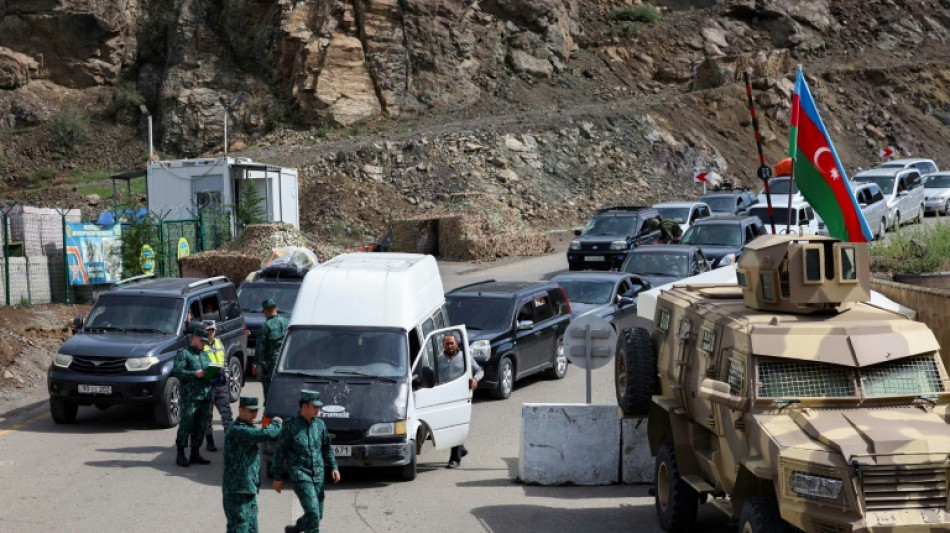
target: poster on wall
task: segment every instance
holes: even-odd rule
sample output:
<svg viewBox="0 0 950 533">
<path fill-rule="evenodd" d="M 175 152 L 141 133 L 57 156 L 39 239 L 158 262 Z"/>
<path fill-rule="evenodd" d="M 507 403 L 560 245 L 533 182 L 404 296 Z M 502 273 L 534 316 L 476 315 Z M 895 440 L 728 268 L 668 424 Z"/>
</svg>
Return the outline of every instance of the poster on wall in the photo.
<svg viewBox="0 0 950 533">
<path fill-rule="evenodd" d="M 82 223 L 68 223 L 66 228 L 67 244 L 66 251 L 69 269 L 70 285 L 95 285 L 113 283 L 119 281 L 122 275 L 121 225 L 101 225 Z"/>
</svg>

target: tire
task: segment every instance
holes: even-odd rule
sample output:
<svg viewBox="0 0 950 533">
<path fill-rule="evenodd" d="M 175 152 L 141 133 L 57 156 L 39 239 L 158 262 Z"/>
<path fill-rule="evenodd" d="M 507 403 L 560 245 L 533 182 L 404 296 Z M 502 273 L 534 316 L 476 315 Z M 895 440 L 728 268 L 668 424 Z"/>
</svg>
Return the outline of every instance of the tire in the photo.
<svg viewBox="0 0 950 533">
<path fill-rule="evenodd" d="M 699 494 L 681 478 L 675 457 L 674 446 L 668 442 L 662 443 L 655 460 L 655 480 L 654 484 L 655 504 L 658 520 L 661 528 L 669 532 L 677 532 L 692 531 L 698 511 L 699 503 Z"/>
<path fill-rule="evenodd" d="M 399 477 L 401 481 L 413 481 L 417 476 L 417 459 L 415 443 L 413 441 L 412 448 L 413 451 L 411 460 L 409 464 L 400 467 Z"/>
<path fill-rule="evenodd" d="M 894 222 L 892 226 L 892 230 L 896 232 L 899 230 L 901 221 L 900 220 L 900 214 L 899 212 L 894 215 L 896 216 L 895 217 Z"/>
<path fill-rule="evenodd" d="M 918 211 L 918 214 L 915 219 L 915 224 L 920 224 L 923 222 L 924 212 L 924 205 L 920 203 Z"/>
<path fill-rule="evenodd" d="M 557 338 L 555 345 L 553 366 L 545 371 L 545 377 L 552 379 L 563 379 L 566 375 L 568 368 L 568 360 L 567 358 L 563 340 L 563 334 Z"/>
<path fill-rule="evenodd" d="M 948 199 L 944 207 L 943 211 L 943 215 L 946 216 L 949 214 L 950 214 L 950 199 Z"/>
<path fill-rule="evenodd" d="M 78 410 L 78 404 L 67 401 L 60 397 L 50 397 L 50 410 L 51 416 L 56 424 L 70 424 L 74 422 L 77 416 Z"/>
<path fill-rule="evenodd" d="M 233 403 L 239 400 L 244 381 L 243 366 L 237 356 L 232 356 L 229 360 L 228 366 L 229 378 L 228 386 L 229 392 L 229 402 Z"/>
<path fill-rule="evenodd" d="M 652 339 L 649 333 L 645 328 L 624 329 L 618 339 L 618 349 L 615 359 L 615 387 L 618 404 L 625 415 L 635 417 L 644 417 L 648 415 L 654 394 L 658 392 L 657 361 Z"/>
<path fill-rule="evenodd" d="M 154 407 L 154 413 L 155 423 L 159 426 L 165 428 L 170 428 L 178 425 L 181 417 L 181 402 L 180 385 L 178 379 L 174 377 L 169 377 L 166 381 L 161 394 L 160 400 Z"/>
<path fill-rule="evenodd" d="M 886 237 L 887 229 L 886 219 L 882 219 L 881 222 L 878 237 L 877 235 L 878 240 L 882 240 Z"/>
<path fill-rule="evenodd" d="M 744 533 L 791 533 L 795 529 L 781 518 L 777 502 L 774 496 L 754 496 L 748 498 L 744 503 L 741 511 L 739 532 Z"/>
<path fill-rule="evenodd" d="M 510 397 L 513 388 L 514 378 L 514 365 L 510 357 L 506 356 L 499 361 L 498 368 L 498 385 L 490 391 L 492 397 L 498 399 L 506 399 Z"/>
</svg>

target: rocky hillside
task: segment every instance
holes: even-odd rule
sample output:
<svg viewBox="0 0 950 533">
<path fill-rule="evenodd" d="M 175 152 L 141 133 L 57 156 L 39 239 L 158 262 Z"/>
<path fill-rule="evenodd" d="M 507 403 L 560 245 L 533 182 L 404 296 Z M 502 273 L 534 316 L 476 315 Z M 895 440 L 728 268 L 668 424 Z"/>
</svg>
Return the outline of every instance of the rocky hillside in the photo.
<svg viewBox="0 0 950 533">
<path fill-rule="evenodd" d="M 695 168 L 712 167 L 736 181 L 752 184 L 757 163 L 741 74 L 750 68 L 770 162 L 785 151 L 794 66 L 802 64 L 847 168 L 872 165 L 881 146 L 893 146 L 903 155 L 933 155 L 942 165 L 950 135 L 950 0 L 661 0 L 654 6 L 623 0 L 0 0 L 0 176 L 8 187 L 1 195 L 82 203 L 87 200 L 69 193 L 78 170 L 139 166 L 146 151 L 146 113 L 154 116 L 157 148 L 167 158 L 221 154 L 225 114 L 234 151 L 258 160 L 301 167 L 303 179 L 302 229 L 324 239 L 352 239 L 378 231 L 389 217 L 420 213 L 471 192 L 488 193 L 508 204 L 503 216 L 518 216 L 535 227 L 556 227 L 575 222 L 601 204 L 644 203 L 698 194 L 690 179 Z M 89 117 L 89 138 L 63 138 L 63 115 Z"/>
</svg>

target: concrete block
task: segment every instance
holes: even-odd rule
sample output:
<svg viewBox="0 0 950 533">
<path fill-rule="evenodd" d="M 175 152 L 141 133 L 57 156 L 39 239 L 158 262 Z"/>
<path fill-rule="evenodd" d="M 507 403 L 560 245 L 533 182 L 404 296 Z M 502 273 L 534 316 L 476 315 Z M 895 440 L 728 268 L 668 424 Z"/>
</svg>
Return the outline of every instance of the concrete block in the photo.
<svg viewBox="0 0 950 533">
<path fill-rule="evenodd" d="M 617 406 L 612 404 L 522 404 L 522 427 L 519 466 L 519 474 L 522 482 L 527 484 L 554 485 L 572 484 L 579 485 L 605 485 L 618 483 L 620 471 L 620 423 Z"/>
<path fill-rule="evenodd" d="M 51 280 L 48 260 L 47 256 L 27 257 L 28 278 L 27 279 L 30 303 L 35 305 L 40 304 L 47 304 L 51 302 Z"/>
<path fill-rule="evenodd" d="M 23 257 L 13 257 L 6 260 L 0 260 L 0 306 L 6 305 L 6 298 L 4 274 L 5 275 L 6 262 L 9 261 L 10 301 L 11 306 L 20 304 L 22 299 L 30 299 L 27 259 Z"/>
<path fill-rule="evenodd" d="M 649 444 L 646 419 L 623 418 L 621 422 L 621 479 L 623 483 L 630 484 L 653 483 L 655 474 L 655 461 L 651 453 Z"/>
</svg>

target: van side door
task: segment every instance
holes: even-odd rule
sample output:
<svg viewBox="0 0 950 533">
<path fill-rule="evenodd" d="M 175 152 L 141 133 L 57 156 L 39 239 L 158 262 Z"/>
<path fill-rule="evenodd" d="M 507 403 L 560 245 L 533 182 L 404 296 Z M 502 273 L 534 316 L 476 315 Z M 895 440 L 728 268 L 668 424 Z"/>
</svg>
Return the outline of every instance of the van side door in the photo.
<svg viewBox="0 0 950 533">
<path fill-rule="evenodd" d="M 416 376 L 412 383 L 413 402 L 415 410 L 414 416 L 430 430 L 435 449 L 445 449 L 464 443 L 470 428 L 472 391 L 469 384 L 472 374 L 471 354 L 465 326 L 460 325 L 435 330 L 427 334 L 412 367 L 412 376 Z M 454 334 L 457 339 L 460 353 L 457 357 L 463 357 L 464 368 L 459 372 L 444 364 L 440 356 L 443 351 L 443 341 L 446 334 Z"/>
</svg>

